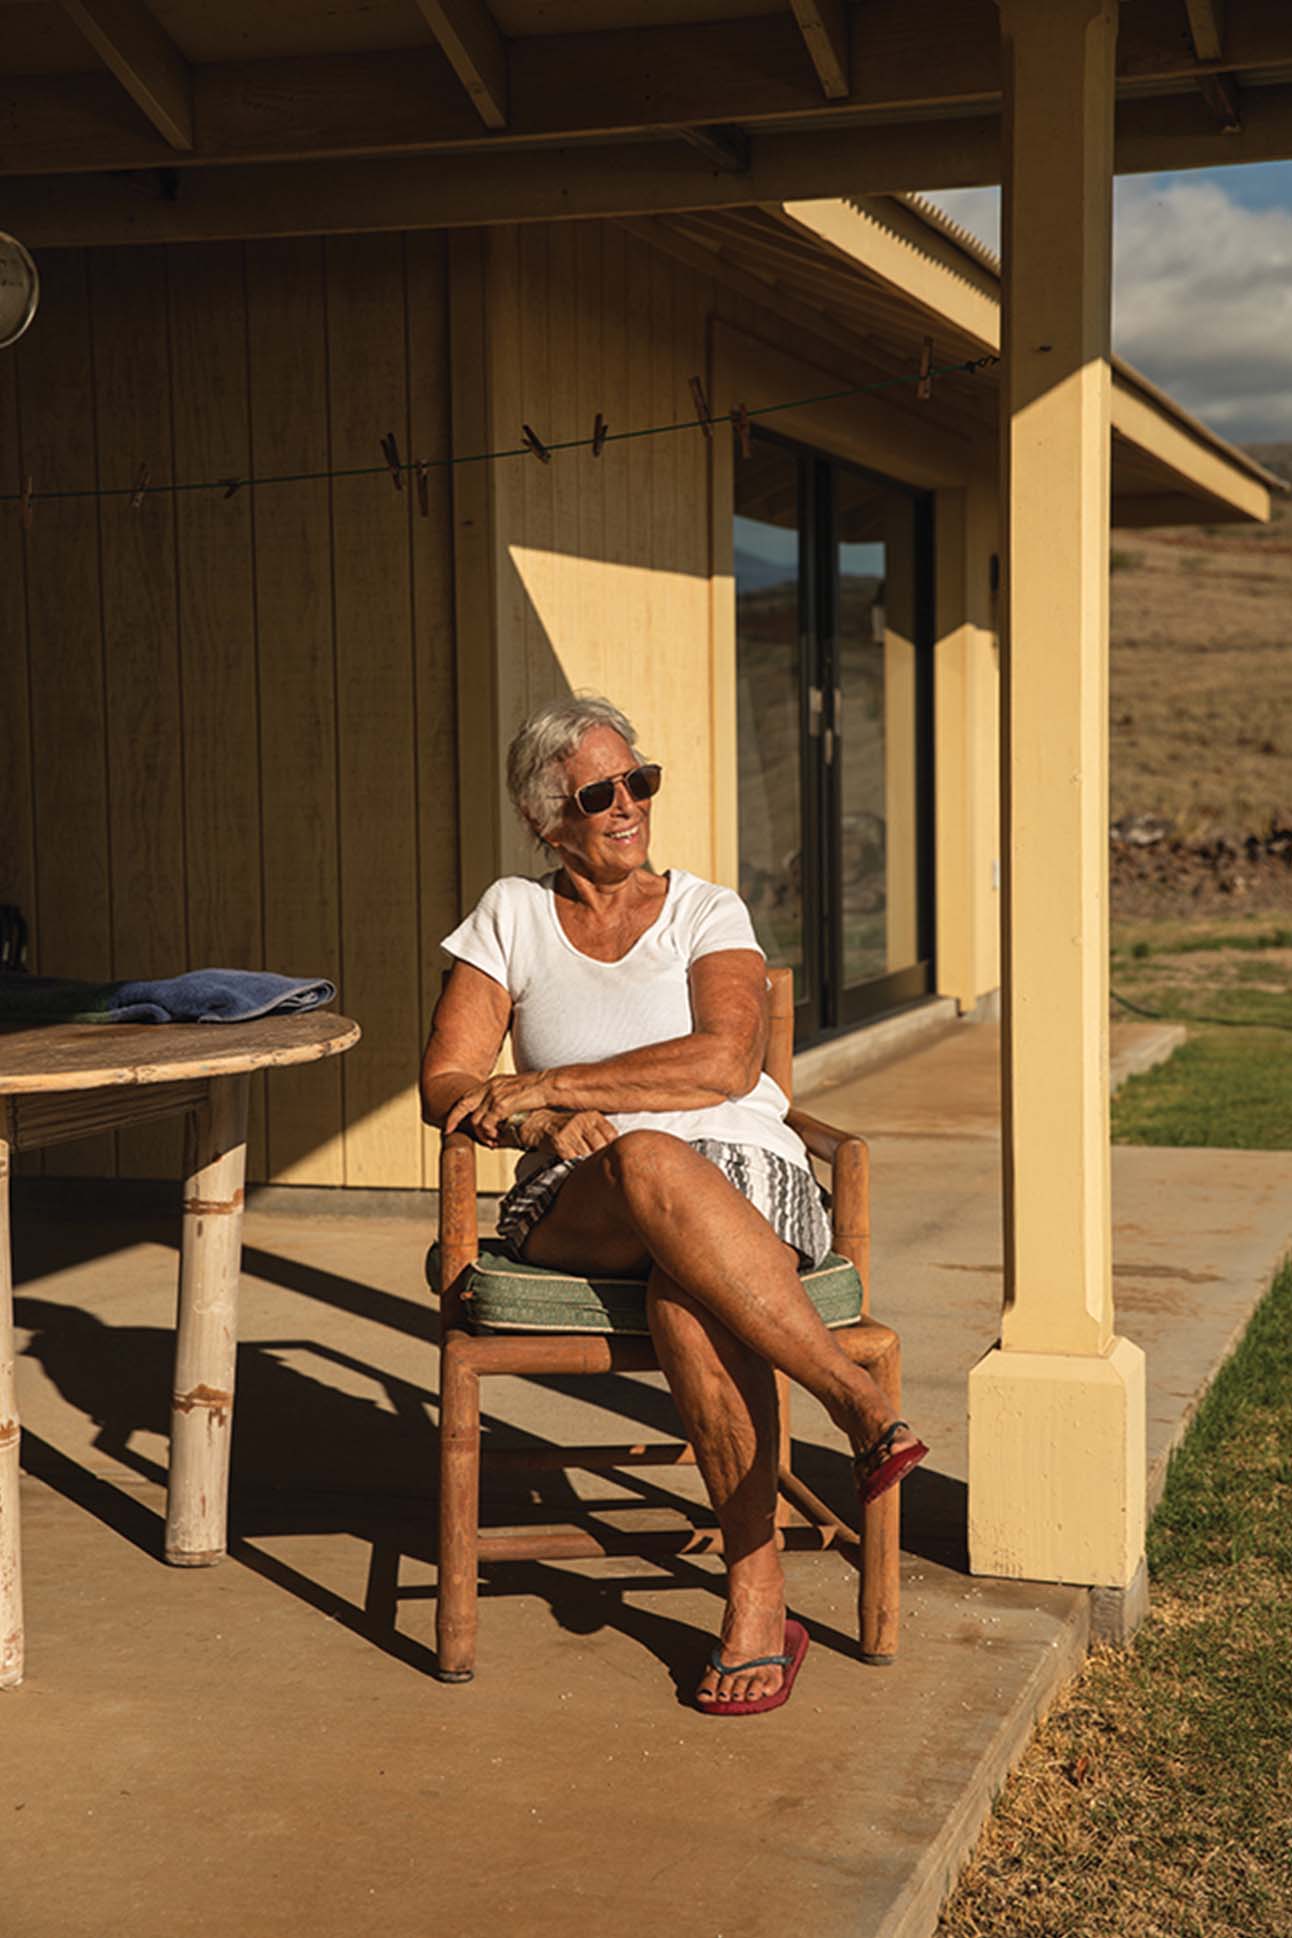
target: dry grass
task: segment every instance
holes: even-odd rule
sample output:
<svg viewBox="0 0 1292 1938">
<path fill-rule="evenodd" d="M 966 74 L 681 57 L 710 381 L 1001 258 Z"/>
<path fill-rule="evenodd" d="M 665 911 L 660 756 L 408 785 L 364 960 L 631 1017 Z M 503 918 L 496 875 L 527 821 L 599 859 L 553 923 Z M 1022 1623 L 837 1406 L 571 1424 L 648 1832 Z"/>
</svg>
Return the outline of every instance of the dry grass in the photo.
<svg viewBox="0 0 1292 1938">
<path fill-rule="evenodd" d="M 1292 504 L 1280 500 L 1271 525 L 1115 533 L 1111 602 L 1112 815 L 1156 813 L 1175 821 L 1183 838 L 1195 840 L 1218 830 L 1240 834 L 1265 830 L 1273 817 L 1292 823 Z"/>
<path fill-rule="evenodd" d="M 1282 1938 L 1292 1926 L 1292 1273 L 1286 1266 L 1238 1351 L 1216 1382 L 1174 1464 L 1149 1543 L 1154 1609 L 1130 1651 L 1098 1650 L 1039 1731 L 999 1799 L 992 1818 L 938 1925 L 939 1938 Z"/>
</svg>

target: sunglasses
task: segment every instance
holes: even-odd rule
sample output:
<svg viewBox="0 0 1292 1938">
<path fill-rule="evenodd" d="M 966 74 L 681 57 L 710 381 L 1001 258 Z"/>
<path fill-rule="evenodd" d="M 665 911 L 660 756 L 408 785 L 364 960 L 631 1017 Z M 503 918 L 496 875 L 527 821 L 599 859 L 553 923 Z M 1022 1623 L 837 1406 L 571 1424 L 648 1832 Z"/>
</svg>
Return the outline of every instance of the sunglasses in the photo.
<svg viewBox="0 0 1292 1938">
<path fill-rule="evenodd" d="M 654 796 L 659 791 L 662 775 L 661 765 L 651 763 L 637 766 L 617 775 L 605 777 L 585 784 L 569 796 L 552 797 L 564 800 L 573 800 L 585 816 L 593 816 L 606 812 L 614 803 L 618 782 L 623 782 L 630 797 L 635 801 L 642 802 Z"/>
</svg>

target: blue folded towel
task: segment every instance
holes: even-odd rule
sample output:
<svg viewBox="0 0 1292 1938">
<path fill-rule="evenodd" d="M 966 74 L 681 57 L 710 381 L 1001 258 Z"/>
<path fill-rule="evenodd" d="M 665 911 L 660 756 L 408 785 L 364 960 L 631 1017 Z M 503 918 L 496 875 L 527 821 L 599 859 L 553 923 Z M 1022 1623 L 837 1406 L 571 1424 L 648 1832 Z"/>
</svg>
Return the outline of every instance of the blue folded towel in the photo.
<svg viewBox="0 0 1292 1938">
<path fill-rule="evenodd" d="M 248 1021 L 274 1013 L 305 1012 L 334 1000 L 336 985 L 324 979 L 304 980 L 266 972 L 203 968 L 168 979 L 92 983 L 0 972 L 0 1021 L 144 1022 L 149 1023 L 232 1023 Z"/>
</svg>

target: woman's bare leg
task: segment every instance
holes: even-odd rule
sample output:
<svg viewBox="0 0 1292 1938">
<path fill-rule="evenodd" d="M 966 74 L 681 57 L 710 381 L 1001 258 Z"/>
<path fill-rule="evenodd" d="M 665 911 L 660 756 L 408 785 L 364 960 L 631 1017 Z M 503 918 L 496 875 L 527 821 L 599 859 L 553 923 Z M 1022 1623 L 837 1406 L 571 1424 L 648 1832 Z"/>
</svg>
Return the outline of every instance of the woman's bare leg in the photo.
<svg viewBox="0 0 1292 1938">
<path fill-rule="evenodd" d="M 813 1392 L 857 1452 L 869 1447 L 893 1419 L 893 1411 L 869 1374 L 851 1364 L 826 1329 L 802 1285 L 790 1254 L 760 1212 L 738 1193 L 715 1164 L 669 1133 L 635 1130 L 579 1164 L 525 1244 L 525 1255 L 535 1263 L 569 1270 L 634 1271 L 653 1263 L 756 1354 Z M 898 1449 L 914 1437 L 903 1433 L 893 1444 Z"/>
<path fill-rule="evenodd" d="M 776 1392 L 771 1368 L 669 1276 L 655 1268 L 648 1282 L 647 1310 L 656 1350 L 723 1532 L 728 1581 L 726 1610 L 721 1631 L 722 1658 L 735 1663 L 782 1652 L 785 1615 L 783 1570 L 774 1539 L 778 1437 Z M 747 1700 L 773 1693 L 783 1680 L 781 1668 L 769 1665 L 736 1677 L 720 1677 L 711 1666 L 703 1673 L 697 1692 L 701 1700 Z"/>
</svg>

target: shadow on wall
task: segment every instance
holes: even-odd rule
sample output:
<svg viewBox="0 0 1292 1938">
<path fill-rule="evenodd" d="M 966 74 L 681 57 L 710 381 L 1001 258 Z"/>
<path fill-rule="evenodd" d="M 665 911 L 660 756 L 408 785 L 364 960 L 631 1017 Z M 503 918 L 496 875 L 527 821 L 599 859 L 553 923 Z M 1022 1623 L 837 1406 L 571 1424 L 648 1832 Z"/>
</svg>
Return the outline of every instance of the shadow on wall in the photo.
<svg viewBox="0 0 1292 1938">
<path fill-rule="evenodd" d="M 0 900 L 21 906 L 32 928 L 34 970 L 89 979 L 170 975 L 195 966 L 259 967 L 332 978 L 365 1039 L 346 1059 L 254 1082 L 248 1175 L 300 1183 L 416 1187 L 433 1183 L 434 1146 L 420 1127 L 413 1079 L 439 983 L 438 939 L 460 916 L 457 709 L 479 643 L 455 640 L 453 517 L 475 469 L 429 471 L 427 513 L 379 474 L 166 496 L 168 482 L 380 466 L 379 437 L 393 426 L 401 451 L 442 459 L 453 449 L 446 239 L 431 233 L 44 253 L 40 320 L 0 371 L 4 489 L 19 488 L 18 467 L 53 489 L 121 489 L 123 497 L 46 499 L 25 539 L 15 518 L 0 521 L 0 601 L 21 649 L 0 659 L 0 788 L 12 837 L 0 859 Z M 512 550 L 498 581 L 501 738 L 532 705 L 579 685 L 605 690 L 630 713 L 671 776 L 659 818 L 662 863 L 707 867 L 709 719 L 708 608 L 708 461 L 704 439 L 673 436 L 495 466 L 497 524 Z M 509 239 L 531 276 L 561 284 L 562 314 L 602 361 L 579 371 L 615 427 L 690 418 L 687 372 L 704 366 L 703 315 L 678 301 L 669 357 L 649 347 L 686 274 L 609 225 L 598 225 L 571 281 L 546 233 Z M 161 1124 L 55 1149 L 23 1166 L 63 1175 L 177 1176 L 179 1129 Z M 554 441 L 586 431 L 581 390 L 553 395 L 547 303 L 522 316 L 519 411 Z M 144 460 L 153 486 L 132 510 L 128 493 Z M 613 360 L 599 324 L 614 311 L 620 352 Z M 522 841 L 508 851 L 509 865 L 537 865 Z M 460 360 L 483 354 L 474 342 L 453 345 Z M 638 350 L 653 381 L 637 385 Z"/>
</svg>

